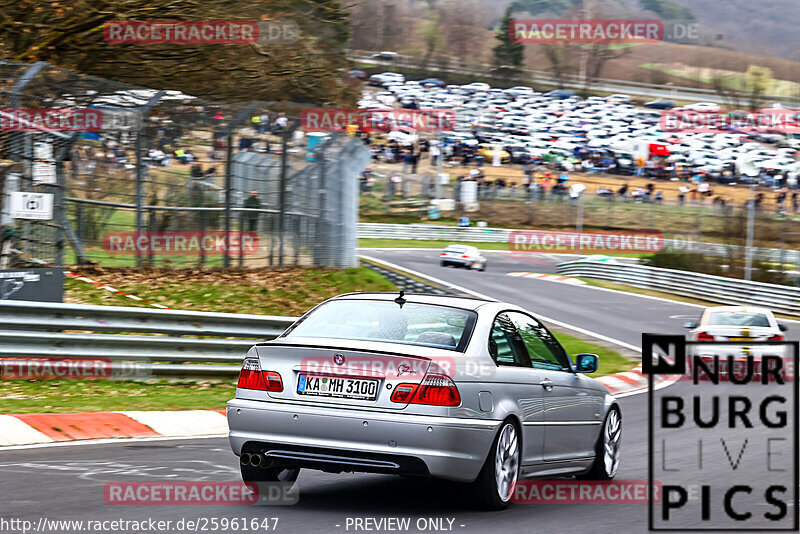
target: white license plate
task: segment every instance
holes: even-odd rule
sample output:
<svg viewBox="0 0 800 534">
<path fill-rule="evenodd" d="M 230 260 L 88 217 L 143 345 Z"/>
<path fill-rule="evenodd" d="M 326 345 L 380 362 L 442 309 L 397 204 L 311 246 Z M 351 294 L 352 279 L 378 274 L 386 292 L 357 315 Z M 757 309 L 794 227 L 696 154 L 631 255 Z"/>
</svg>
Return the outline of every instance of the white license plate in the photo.
<svg viewBox="0 0 800 534">
<path fill-rule="evenodd" d="M 377 396 L 378 380 L 364 379 L 359 379 L 313 375 L 299 374 L 297 390 L 298 394 L 320 396 L 367 400 L 375 400 Z"/>
</svg>

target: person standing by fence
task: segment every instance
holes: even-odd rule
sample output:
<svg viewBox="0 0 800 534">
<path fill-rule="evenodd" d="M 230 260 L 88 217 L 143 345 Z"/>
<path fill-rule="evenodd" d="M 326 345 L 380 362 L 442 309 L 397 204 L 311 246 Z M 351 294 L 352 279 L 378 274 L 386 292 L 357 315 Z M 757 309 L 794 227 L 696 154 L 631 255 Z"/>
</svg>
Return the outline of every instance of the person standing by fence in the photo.
<svg viewBox="0 0 800 534">
<path fill-rule="evenodd" d="M 258 195 L 258 191 L 252 190 L 244 203 L 244 207 L 251 210 L 261 209 L 262 206 Z M 249 232 L 256 232 L 258 223 L 259 213 L 254 211 L 249 211 L 245 213 Z"/>
</svg>

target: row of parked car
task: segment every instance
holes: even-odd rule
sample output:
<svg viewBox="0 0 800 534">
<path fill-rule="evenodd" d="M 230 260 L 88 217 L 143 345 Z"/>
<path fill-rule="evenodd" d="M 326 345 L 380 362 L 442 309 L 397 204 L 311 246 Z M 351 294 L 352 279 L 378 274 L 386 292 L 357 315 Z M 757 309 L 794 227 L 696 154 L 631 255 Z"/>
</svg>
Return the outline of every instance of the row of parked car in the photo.
<svg viewBox="0 0 800 534">
<path fill-rule="evenodd" d="M 797 172 L 799 168 L 797 148 L 791 134 L 740 132 L 662 131 L 660 121 L 663 111 L 635 105 L 629 95 L 617 94 L 606 97 L 592 96 L 584 99 L 567 90 L 558 90 L 542 93 L 524 86 L 501 89 L 479 82 L 463 85 L 442 85 L 441 80 L 406 81 L 402 74 L 382 73 L 372 77 L 370 84 L 381 85 L 383 91 L 365 90 L 358 106 L 366 108 L 394 106 L 427 109 L 451 109 L 455 111 L 457 122 L 455 130 L 448 133 L 447 139 L 470 145 L 489 144 L 503 146 L 505 160 L 522 163 L 531 157 L 548 157 L 565 161 L 565 166 L 581 150 L 598 151 L 614 159 L 614 166 L 627 166 L 630 170 L 637 159 L 650 157 L 653 144 L 660 146 L 658 154 L 671 163 L 680 163 L 701 172 L 717 176 L 726 169 L 736 171 L 742 166 L 771 169 L 780 172 Z M 676 109 L 690 111 L 720 111 L 720 105 L 708 102 L 699 102 Z"/>
</svg>

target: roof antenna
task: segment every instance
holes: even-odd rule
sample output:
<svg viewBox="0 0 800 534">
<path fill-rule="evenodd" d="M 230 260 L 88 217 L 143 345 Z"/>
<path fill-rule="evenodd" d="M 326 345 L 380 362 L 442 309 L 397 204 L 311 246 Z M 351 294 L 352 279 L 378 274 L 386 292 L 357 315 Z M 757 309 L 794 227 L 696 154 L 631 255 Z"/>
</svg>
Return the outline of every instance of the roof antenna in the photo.
<svg viewBox="0 0 800 534">
<path fill-rule="evenodd" d="M 404 298 L 404 294 L 405 294 L 404 290 L 401 289 L 399 292 L 399 297 L 398 297 L 393 301 L 396 303 L 402 308 L 405 303 L 408 302 Z"/>
</svg>

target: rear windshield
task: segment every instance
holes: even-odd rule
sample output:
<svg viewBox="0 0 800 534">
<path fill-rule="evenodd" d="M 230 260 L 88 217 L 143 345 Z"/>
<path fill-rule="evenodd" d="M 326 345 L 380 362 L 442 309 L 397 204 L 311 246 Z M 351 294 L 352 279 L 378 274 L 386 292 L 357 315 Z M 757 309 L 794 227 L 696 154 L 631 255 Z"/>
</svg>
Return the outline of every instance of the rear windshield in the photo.
<svg viewBox="0 0 800 534">
<path fill-rule="evenodd" d="M 477 316 L 474 311 L 444 306 L 408 303 L 401 307 L 393 301 L 361 300 L 334 300 L 322 305 L 285 333 L 283 338 L 310 337 L 389 342 L 432 347 L 463 352 L 472 332 Z"/>
<path fill-rule="evenodd" d="M 742 326 L 769 327 L 770 323 L 766 315 L 759 313 L 733 312 L 714 312 L 709 315 L 708 324 L 720 326 Z"/>
<path fill-rule="evenodd" d="M 447 246 L 445 250 L 446 252 L 450 252 L 461 253 L 465 252 L 468 250 L 466 246 Z"/>
</svg>

